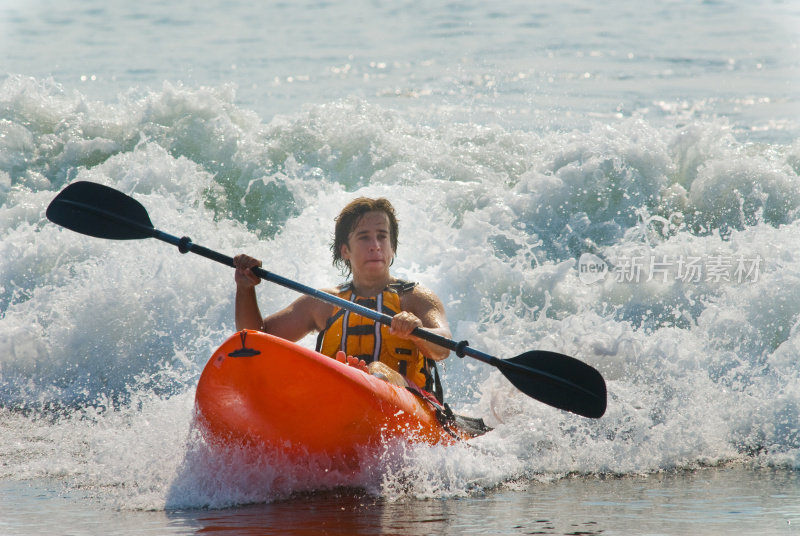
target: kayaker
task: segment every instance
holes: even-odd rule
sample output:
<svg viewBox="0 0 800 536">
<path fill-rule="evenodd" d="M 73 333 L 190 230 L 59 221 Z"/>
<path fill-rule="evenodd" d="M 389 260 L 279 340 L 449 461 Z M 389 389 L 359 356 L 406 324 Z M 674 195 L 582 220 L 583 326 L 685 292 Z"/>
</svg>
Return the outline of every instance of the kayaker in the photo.
<svg viewBox="0 0 800 536">
<path fill-rule="evenodd" d="M 400 280 L 389 274 L 398 245 L 398 224 L 394 208 L 386 198 L 373 199 L 362 197 L 351 201 L 335 219 L 335 237 L 332 246 L 333 264 L 341 269 L 346 277 L 352 276 L 349 282 L 337 288 L 323 289 L 327 292 L 361 304 L 392 316 L 391 327 L 377 325 L 373 321 L 304 294 L 284 309 L 263 318 L 258 305 L 255 288 L 261 281 L 250 269 L 263 264 L 258 259 L 242 254 L 234 257 L 236 290 L 235 317 L 237 330 L 246 329 L 260 330 L 294 342 L 313 332 L 319 332 L 318 351 L 366 371 L 367 362 L 382 361 L 418 386 L 430 390 L 432 381 L 427 360 L 440 361 L 449 356 L 449 350 L 410 334 L 418 326 L 449 339 L 451 335 L 442 301 L 429 289 L 421 285 Z"/>
</svg>

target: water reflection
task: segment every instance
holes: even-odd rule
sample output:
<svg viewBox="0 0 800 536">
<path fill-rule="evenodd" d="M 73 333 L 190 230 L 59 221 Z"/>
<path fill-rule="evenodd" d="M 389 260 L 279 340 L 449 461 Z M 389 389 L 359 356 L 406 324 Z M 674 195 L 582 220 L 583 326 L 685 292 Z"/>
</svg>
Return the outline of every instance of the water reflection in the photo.
<svg viewBox="0 0 800 536">
<path fill-rule="evenodd" d="M 368 535 L 409 536 L 483 534 L 558 534 L 564 528 L 571 534 L 601 534 L 596 521 L 570 522 L 563 526 L 537 512 L 535 496 L 524 492 L 500 492 L 487 496 L 450 499 L 386 501 L 380 498 L 367 495 L 357 490 L 338 490 L 293 496 L 289 499 L 268 504 L 253 505 L 226 510 L 195 512 L 172 512 L 173 529 L 195 527 L 195 534 L 216 533 L 232 533 L 244 535 L 264 535 L 301 536 L 325 534 L 344 535 Z"/>
<path fill-rule="evenodd" d="M 791 533 L 800 523 L 800 475 L 794 471 L 727 467 L 632 477 L 577 477 L 549 483 L 524 482 L 485 494 L 445 499 L 408 499 L 388 501 L 356 489 L 343 489 L 294 495 L 286 500 L 214 511 L 175 511 L 169 513 L 171 530 L 180 533 L 216 533 L 299 536 L 324 534 L 341 535 L 396 535 L 401 536 L 489 534 L 495 535 L 542 534 L 598 535 L 603 534 L 722 534 L 734 529 L 742 533 L 763 535 Z"/>
</svg>

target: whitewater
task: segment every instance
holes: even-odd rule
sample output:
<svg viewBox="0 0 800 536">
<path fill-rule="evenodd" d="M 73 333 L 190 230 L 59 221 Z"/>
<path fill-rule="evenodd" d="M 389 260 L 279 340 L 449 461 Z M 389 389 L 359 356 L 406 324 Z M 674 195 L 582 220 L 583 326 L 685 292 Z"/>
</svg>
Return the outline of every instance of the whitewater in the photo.
<svg viewBox="0 0 800 536">
<path fill-rule="evenodd" d="M 505 533 L 574 531 L 577 522 L 585 533 L 718 531 L 731 521 L 768 535 L 800 524 L 800 365 L 800 95 L 800 6 L 791 2 L 670 2 L 655 8 L 625 1 L 604 7 L 578 0 L 558 2 L 388 4 L 377 2 L 244 5 L 237 2 L 104 4 L 13 2 L 0 8 L 0 493 L 1 526 L 8 534 L 143 532 L 143 519 L 157 532 L 187 533 L 209 526 L 196 512 L 219 511 L 222 525 L 286 534 L 331 523 L 339 506 L 355 515 L 341 533 Z M 586 419 L 542 405 L 517 391 L 494 368 L 452 355 L 442 368 L 446 399 L 459 412 L 482 417 L 495 430 L 466 444 L 449 447 L 397 445 L 385 465 L 345 482 L 286 472 L 275 459 L 245 468 L 234 451 L 213 452 L 192 427 L 194 389 L 205 362 L 234 329 L 232 270 L 152 240 L 108 241 L 80 235 L 48 222 L 44 209 L 64 186 L 80 179 L 106 184 L 133 196 L 146 207 L 155 227 L 229 255 L 245 252 L 263 259 L 265 269 L 316 288 L 343 281 L 329 259 L 334 217 L 355 196 L 388 197 L 396 207 L 401 227 L 394 276 L 424 283 L 444 301 L 454 338 L 502 358 L 538 348 L 568 354 L 599 369 L 609 386 L 608 410 L 601 420 Z M 688 498 L 704 487 L 680 475 L 699 475 L 717 492 L 743 487 L 742 496 L 773 499 L 733 519 L 709 511 L 730 511 L 729 496 L 688 515 L 678 529 L 657 512 L 655 495 Z M 297 298 L 294 292 L 263 281 L 258 290 L 262 311 L 273 312 Z M 603 500 L 626 514 L 615 518 L 598 507 Z M 39 520 L 38 508 L 53 509 L 52 520 Z M 293 510 L 313 512 L 310 526 Z"/>
</svg>

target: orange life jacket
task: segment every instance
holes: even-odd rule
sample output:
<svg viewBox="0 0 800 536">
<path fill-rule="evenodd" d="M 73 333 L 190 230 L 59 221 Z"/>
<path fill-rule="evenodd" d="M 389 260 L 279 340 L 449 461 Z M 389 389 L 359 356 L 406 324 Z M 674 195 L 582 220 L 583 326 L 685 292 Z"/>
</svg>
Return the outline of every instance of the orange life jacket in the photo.
<svg viewBox="0 0 800 536">
<path fill-rule="evenodd" d="M 348 355 L 362 359 L 366 362 L 381 361 L 409 379 L 422 389 L 430 387 L 430 377 L 426 360 L 412 341 L 400 338 L 390 333 L 387 326 L 337 307 L 317 338 L 317 351 L 333 358 L 339 350 L 344 351 Z M 392 317 L 400 311 L 400 295 L 412 289 L 417 283 L 402 281 L 388 285 L 382 293 L 374 297 L 362 297 L 355 294 L 351 283 L 341 286 L 337 296 L 377 311 Z"/>
</svg>

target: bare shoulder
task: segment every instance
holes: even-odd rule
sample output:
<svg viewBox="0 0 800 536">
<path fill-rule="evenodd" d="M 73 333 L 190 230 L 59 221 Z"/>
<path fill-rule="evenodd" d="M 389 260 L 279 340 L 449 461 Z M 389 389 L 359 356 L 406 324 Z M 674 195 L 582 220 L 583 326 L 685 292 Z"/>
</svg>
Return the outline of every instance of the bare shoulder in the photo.
<svg viewBox="0 0 800 536">
<path fill-rule="evenodd" d="M 438 296 L 431 290 L 423 285 L 417 284 L 413 289 L 401 294 L 401 305 L 403 309 L 413 313 L 421 319 L 425 320 L 426 316 L 430 319 L 431 315 L 438 317 L 444 317 L 445 313 L 444 307 Z"/>
<path fill-rule="evenodd" d="M 432 304 L 440 304 L 441 301 L 437 295 L 430 289 L 420 284 L 416 284 L 412 289 L 402 294 L 400 297 L 411 300 L 414 302 L 426 302 Z"/>
</svg>

